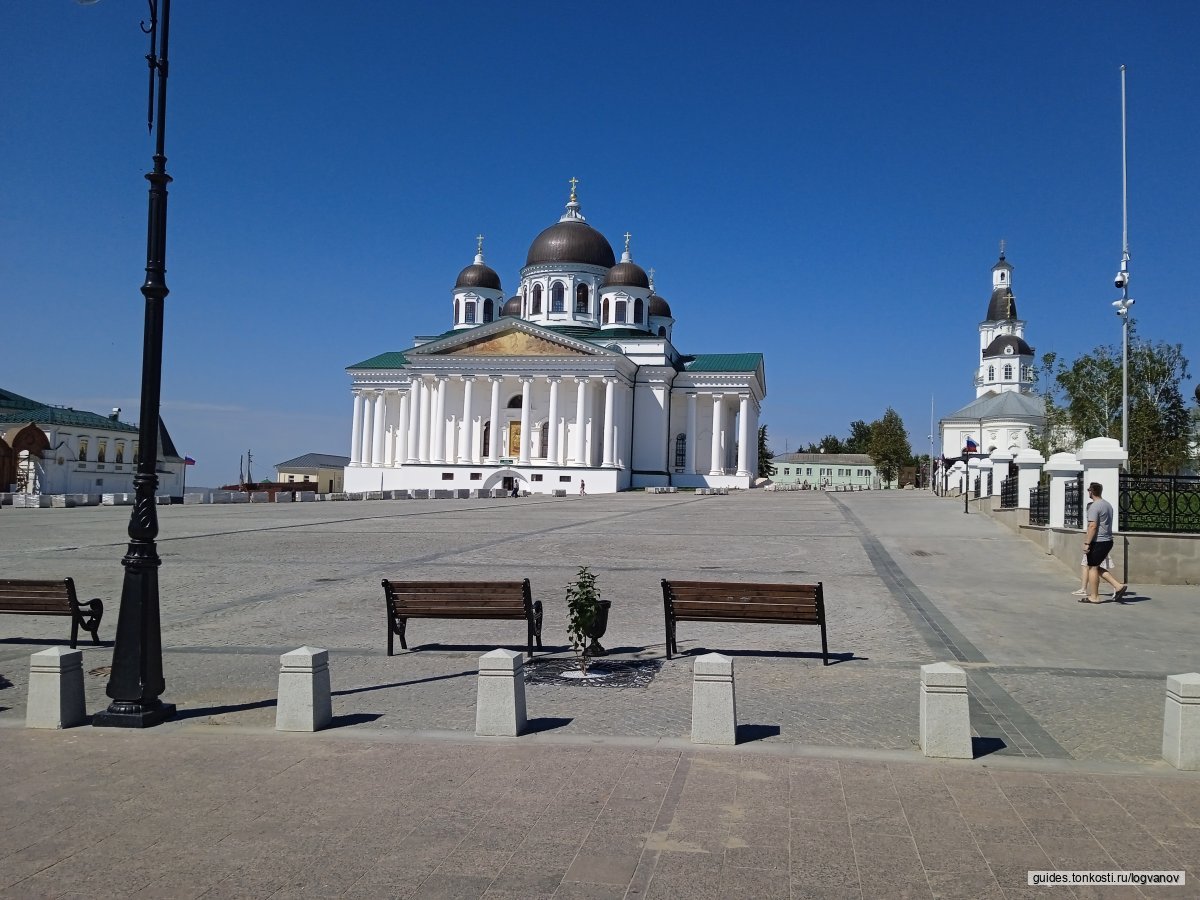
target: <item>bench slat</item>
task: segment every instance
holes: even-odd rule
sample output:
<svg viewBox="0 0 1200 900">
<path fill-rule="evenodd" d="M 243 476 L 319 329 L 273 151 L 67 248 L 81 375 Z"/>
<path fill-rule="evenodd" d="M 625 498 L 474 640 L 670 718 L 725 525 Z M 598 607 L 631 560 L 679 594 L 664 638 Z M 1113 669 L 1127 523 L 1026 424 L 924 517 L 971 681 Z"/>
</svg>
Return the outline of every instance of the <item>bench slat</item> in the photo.
<svg viewBox="0 0 1200 900">
<path fill-rule="evenodd" d="M 388 580 L 389 588 L 394 591 L 416 591 L 424 593 L 455 593 L 476 591 L 480 592 L 495 591 L 512 591 L 519 592 L 523 591 L 523 582 L 433 582 L 429 583 L 417 582 L 394 581 Z"/>
<path fill-rule="evenodd" d="M 75 613 L 69 608 L 64 609 L 60 607 L 49 608 L 47 607 L 25 606 L 20 607 L 0 605 L 0 614 L 23 614 L 38 615 L 71 616 Z"/>
<path fill-rule="evenodd" d="M 783 617 L 790 615 L 816 615 L 820 610 L 815 604 L 797 604 L 731 603 L 711 601 L 677 601 L 673 604 L 676 614 L 690 613 L 701 615 L 708 613 L 726 613 L 745 616 L 774 614 Z"/>
</svg>

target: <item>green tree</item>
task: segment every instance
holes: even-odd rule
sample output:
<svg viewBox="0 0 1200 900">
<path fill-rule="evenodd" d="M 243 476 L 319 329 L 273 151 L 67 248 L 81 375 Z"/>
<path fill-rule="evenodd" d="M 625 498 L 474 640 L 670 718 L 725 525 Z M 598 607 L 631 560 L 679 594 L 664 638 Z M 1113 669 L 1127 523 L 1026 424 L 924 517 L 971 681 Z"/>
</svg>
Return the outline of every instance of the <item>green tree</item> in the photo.
<svg viewBox="0 0 1200 900">
<path fill-rule="evenodd" d="M 811 453 L 843 453 L 847 452 L 845 445 L 841 439 L 834 435 L 828 434 L 819 441 L 811 443 L 805 448 L 804 452 Z"/>
<path fill-rule="evenodd" d="M 871 436 L 871 425 L 861 420 L 856 420 L 850 423 L 850 435 L 844 443 L 844 452 L 851 453 L 866 454 L 870 452 Z"/>
<path fill-rule="evenodd" d="M 912 457 L 912 453 L 907 433 L 900 416 L 889 406 L 882 417 L 871 424 L 871 439 L 869 453 L 881 476 L 890 487 L 901 467 L 908 464 Z"/>
<path fill-rule="evenodd" d="M 1188 363 L 1179 344 L 1153 343 L 1139 339 L 1131 322 L 1128 366 L 1129 436 L 1129 471 L 1140 474 L 1176 472 L 1188 463 L 1190 432 L 1189 414 L 1179 385 L 1188 378 Z M 1046 427 L 1034 445 L 1043 455 L 1076 446 L 1093 437 L 1122 438 L 1122 367 L 1120 347 L 1103 344 L 1066 366 L 1051 353 L 1044 356 L 1039 376 L 1039 393 L 1046 402 Z"/>
<path fill-rule="evenodd" d="M 772 462 L 774 455 L 768 444 L 767 425 L 761 425 L 758 431 L 758 468 L 757 477 L 762 478 L 768 478 L 776 474 L 776 469 Z"/>
</svg>

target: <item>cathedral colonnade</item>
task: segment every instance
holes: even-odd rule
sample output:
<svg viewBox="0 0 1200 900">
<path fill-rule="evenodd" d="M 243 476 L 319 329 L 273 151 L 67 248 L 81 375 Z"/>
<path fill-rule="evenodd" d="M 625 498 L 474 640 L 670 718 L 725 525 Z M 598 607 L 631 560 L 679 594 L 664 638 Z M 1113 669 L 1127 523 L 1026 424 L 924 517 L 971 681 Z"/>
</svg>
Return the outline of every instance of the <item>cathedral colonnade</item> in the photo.
<svg viewBox="0 0 1200 900">
<path fill-rule="evenodd" d="M 610 375 L 421 375 L 404 385 L 355 388 L 354 397 L 350 467 L 398 467 L 406 465 L 498 465 L 506 459 L 522 467 L 536 463 L 554 466 L 623 468 L 628 465 L 627 448 L 622 446 L 620 421 L 633 389 L 619 377 Z"/>
</svg>

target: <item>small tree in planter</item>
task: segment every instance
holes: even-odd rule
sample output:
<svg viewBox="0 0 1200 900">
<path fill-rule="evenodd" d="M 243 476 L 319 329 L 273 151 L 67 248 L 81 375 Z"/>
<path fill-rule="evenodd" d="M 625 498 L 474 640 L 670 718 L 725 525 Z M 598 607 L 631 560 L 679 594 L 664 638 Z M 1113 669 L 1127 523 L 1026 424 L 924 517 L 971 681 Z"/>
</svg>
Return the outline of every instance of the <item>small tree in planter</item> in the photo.
<svg viewBox="0 0 1200 900">
<path fill-rule="evenodd" d="M 601 599 L 596 583 L 596 575 L 586 566 L 581 566 L 578 571 L 576 579 L 568 584 L 566 590 L 566 599 L 568 610 L 568 634 L 572 646 L 579 654 L 581 673 L 586 676 L 589 661 L 592 656 L 604 655 L 605 651 L 597 641 L 606 631 L 608 614 L 611 601 Z"/>
</svg>

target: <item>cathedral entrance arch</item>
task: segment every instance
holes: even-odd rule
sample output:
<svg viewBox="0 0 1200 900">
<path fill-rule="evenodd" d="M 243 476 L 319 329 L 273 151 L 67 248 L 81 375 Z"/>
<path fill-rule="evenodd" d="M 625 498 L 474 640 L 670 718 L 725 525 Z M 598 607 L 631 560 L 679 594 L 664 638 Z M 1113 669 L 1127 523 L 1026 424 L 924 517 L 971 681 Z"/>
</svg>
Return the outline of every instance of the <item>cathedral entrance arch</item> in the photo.
<svg viewBox="0 0 1200 900">
<path fill-rule="evenodd" d="M 45 451 L 50 450 L 49 440 L 43 431 L 33 422 L 18 431 L 12 439 L 12 451 L 16 461 L 14 481 L 18 493 L 40 493 L 41 460 Z"/>
<path fill-rule="evenodd" d="M 526 480 L 517 470 L 510 468 L 503 468 L 493 473 L 484 481 L 482 489 L 487 490 L 501 488 L 510 493 L 514 488 L 524 489 Z"/>
</svg>

